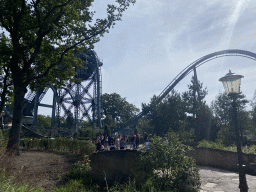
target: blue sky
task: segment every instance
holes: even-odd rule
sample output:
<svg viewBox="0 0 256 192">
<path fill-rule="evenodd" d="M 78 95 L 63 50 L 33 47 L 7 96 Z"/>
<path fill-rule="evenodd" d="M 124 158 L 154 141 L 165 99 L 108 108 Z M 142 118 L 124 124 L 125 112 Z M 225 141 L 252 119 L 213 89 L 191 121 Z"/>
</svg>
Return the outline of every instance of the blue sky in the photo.
<svg viewBox="0 0 256 192">
<path fill-rule="evenodd" d="M 175 76 L 187 66 L 199 58 L 211 53 L 227 49 L 240 49 L 250 51 L 256 53 L 256 2 L 252 0 L 143 0 L 138 0 L 135 4 L 130 6 L 123 15 L 122 20 L 116 23 L 115 27 L 109 30 L 95 46 L 96 53 L 103 62 L 102 73 L 103 83 L 103 93 L 117 93 L 126 98 L 126 100 L 140 108 L 142 102 L 148 103 L 153 95 L 157 95 L 172 81 Z M 248 99 L 252 99 L 256 86 L 255 66 L 255 61 L 242 57 L 222 57 L 206 63 L 197 69 L 198 78 L 208 90 L 208 94 L 206 98 L 208 104 L 221 92 L 225 91 L 219 79 L 227 73 L 230 68 L 233 72 L 244 76 L 241 85 L 241 89 Z M 96 10 L 96 18 L 105 18 L 107 4 L 115 1 L 99 0 L 93 3 L 92 10 Z M 175 89 L 180 92 L 186 91 L 192 75 L 192 72 L 178 84 Z M 48 95 L 45 100 L 51 100 Z M 41 109 L 38 113 L 44 113 Z"/>
</svg>

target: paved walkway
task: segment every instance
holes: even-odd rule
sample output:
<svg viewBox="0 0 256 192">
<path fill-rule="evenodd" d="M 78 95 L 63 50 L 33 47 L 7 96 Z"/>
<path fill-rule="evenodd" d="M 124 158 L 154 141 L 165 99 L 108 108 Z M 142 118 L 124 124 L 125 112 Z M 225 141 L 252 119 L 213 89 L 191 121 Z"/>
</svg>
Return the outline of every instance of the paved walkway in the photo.
<svg viewBox="0 0 256 192">
<path fill-rule="evenodd" d="M 238 187 L 239 185 L 239 177 L 238 173 L 227 171 L 226 170 L 209 167 L 203 166 L 198 166 L 201 180 L 201 188 L 200 192 L 238 192 L 240 191 Z M 247 183 L 247 184 L 249 188 L 248 192 L 256 192 L 256 176 L 246 175 Z"/>
</svg>

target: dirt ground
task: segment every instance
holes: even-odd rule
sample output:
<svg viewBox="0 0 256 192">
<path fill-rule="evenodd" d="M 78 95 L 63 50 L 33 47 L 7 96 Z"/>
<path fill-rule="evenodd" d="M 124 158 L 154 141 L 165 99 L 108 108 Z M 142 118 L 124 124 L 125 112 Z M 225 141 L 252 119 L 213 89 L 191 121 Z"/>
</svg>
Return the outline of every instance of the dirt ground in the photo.
<svg viewBox="0 0 256 192">
<path fill-rule="evenodd" d="M 33 187 L 37 186 L 41 187 L 45 189 L 45 191 L 49 191 L 53 190 L 55 186 L 64 185 L 67 181 L 66 175 L 70 168 L 75 162 L 79 160 L 80 157 L 76 156 L 60 155 L 52 153 L 43 152 L 37 151 L 21 151 L 20 156 L 15 156 L 11 158 L 3 155 L 0 156 L 0 161 L 1 167 L 5 166 L 8 170 L 8 173 L 15 178 L 13 182 L 17 184 L 18 183 L 22 183 L 24 182 L 31 183 Z"/>
</svg>

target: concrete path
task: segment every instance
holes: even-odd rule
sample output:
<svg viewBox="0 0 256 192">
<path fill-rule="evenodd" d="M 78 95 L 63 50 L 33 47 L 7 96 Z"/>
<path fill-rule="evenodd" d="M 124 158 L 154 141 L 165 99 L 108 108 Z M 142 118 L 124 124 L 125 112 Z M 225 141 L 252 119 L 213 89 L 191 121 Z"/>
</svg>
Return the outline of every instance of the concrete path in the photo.
<svg viewBox="0 0 256 192">
<path fill-rule="evenodd" d="M 200 177 L 201 183 L 201 188 L 200 192 L 238 192 L 240 191 L 238 187 L 239 185 L 239 177 L 238 173 L 227 171 L 226 170 L 209 167 L 203 166 L 198 166 L 199 170 Z M 247 184 L 249 188 L 248 192 L 256 192 L 256 176 L 252 176 L 247 174 L 246 176 L 247 182 Z"/>
</svg>

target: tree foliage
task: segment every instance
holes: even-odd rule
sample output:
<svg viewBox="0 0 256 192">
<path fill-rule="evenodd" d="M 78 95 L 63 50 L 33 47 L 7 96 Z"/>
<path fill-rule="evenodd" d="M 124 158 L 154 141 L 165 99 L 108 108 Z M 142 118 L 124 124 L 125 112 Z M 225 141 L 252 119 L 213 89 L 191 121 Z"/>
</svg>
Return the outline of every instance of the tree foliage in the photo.
<svg viewBox="0 0 256 192">
<path fill-rule="evenodd" d="M 128 122 L 127 121 L 135 116 L 139 111 L 139 109 L 134 106 L 134 105 L 127 102 L 126 99 L 127 98 L 122 98 L 119 94 L 115 93 L 109 94 L 106 93 L 102 95 L 102 104 L 103 112 L 108 118 L 108 122 L 111 124 L 113 124 L 113 122 L 111 122 L 111 118 L 116 124 Z"/>
<path fill-rule="evenodd" d="M 107 10 L 107 19 L 93 19 L 94 12 L 90 11 L 93 0 L 30 0 L 2 0 L 0 3 L 0 27 L 5 31 L 1 33 L 0 40 L 0 61 L 2 76 L 9 76 L 14 88 L 14 102 L 13 123 L 7 148 L 19 152 L 18 147 L 22 118 L 22 112 L 24 100 L 24 96 L 28 85 L 33 89 L 51 84 L 57 86 L 61 84 L 67 79 L 75 74 L 74 68 L 83 68 L 82 64 L 82 60 L 74 56 L 83 51 L 87 51 L 93 48 L 93 44 L 99 41 L 99 38 L 111 28 L 117 21 L 121 20 L 122 14 L 134 0 L 117 0 L 116 5 L 108 5 Z M 9 73 L 2 71 L 9 69 Z"/>
<path fill-rule="evenodd" d="M 192 76 L 191 81 L 191 82 L 188 86 L 188 91 L 186 91 L 182 93 L 182 97 L 184 101 L 186 104 L 186 111 L 189 113 L 191 113 L 196 116 L 198 114 L 201 107 L 206 105 L 206 101 L 204 99 L 207 94 L 208 93 L 207 88 L 203 88 L 203 83 L 200 83 L 195 76 Z"/>
<path fill-rule="evenodd" d="M 156 135 L 161 136 L 162 136 L 171 130 L 175 132 L 178 132 L 181 124 L 183 123 L 186 118 L 185 112 L 184 109 L 185 106 L 179 93 L 175 91 L 172 91 L 171 94 L 167 95 L 165 99 L 163 99 L 160 103 L 156 104 L 156 100 L 157 100 L 156 96 L 153 97 L 149 105 L 150 106 L 150 110 L 147 116 L 149 118 L 150 122 L 153 127 L 153 131 Z M 147 105 L 143 104 L 143 108 L 149 107 Z"/>
<path fill-rule="evenodd" d="M 138 120 L 138 124 L 137 127 L 138 131 L 142 134 L 146 133 L 147 134 L 153 134 L 153 128 L 151 124 L 150 125 L 150 120 L 145 116 L 143 117 L 142 118 Z"/>
<path fill-rule="evenodd" d="M 50 116 L 38 115 L 37 118 L 37 125 L 41 128 L 46 128 L 51 127 L 51 117 Z"/>
<path fill-rule="evenodd" d="M 182 92 L 182 96 L 184 103 L 185 101 L 186 107 L 185 111 L 193 115 L 193 118 L 191 117 L 188 123 L 191 129 L 193 129 L 194 133 L 194 137 L 195 141 L 199 141 L 205 139 L 209 139 L 210 137 L 211 124 L 212 114 L 210 109 L 207 105 L 205 100 L 204 99 L 208 93 L 207 88 L 203 88 L 203 84 L 198 81 L 196 76 L 192 76 L 191 81 L 191 82 L 188 86 L 188 91 Z"/>
<path fill-rule="evenodd" d="M 153 127 L 153 133 L 159 136 L 163 136 L 165 134 L 169 131 L 173 131 L 179 135 L 181 139 L 185 142 L 198 141 L 205 139 L 214 141 L 216 139 L 219 128 L 216 121 L 214 118 L 211 108 L 207 105 L 204 99 L 207 94 L 207 89 L 203 88 L 203 84 L 199 82 L 197 83 L 195 78 L 193 75 L 191 82 L 188 86 L 188 91 L 186 91 L 181 94 L 174 90 L 164 98 L 161 102 L 157 103 L 157 97 L 153 95 L 153 97 L 148 105 L 142 104 L 143 111 L 147 114 L 147 118 L 149 119 L 151 127 Z"/>
<path fill-rule="evenodd" d="M 160 191 L 167 191 L 190 192 L 195 192 L 199 190 L 200 186 L 199 176 L 194 159 L 185 155 L 185 146 L 180 143 L 178 136 L 171 132 L 162 137 L 156 136 L 150 139 L 149 149 L 142 149 L 142 159 L 146 164 L 145 170 L 150 173 L 153 173 L 151 177 L 151 182 L 153 182 L 153 186 Z"/>
<path fill-rule="evenodd" d="M 225 93 L 220 93 L 212 103 L 211 107 L 215 118 L 219 127 L 218 137 L 219 141 L 222 141 L 225 145 L 229 145 L 234 143 L 235 141 L 235 132 L 234 127 L 232 123 L 233 114 L 232 105 L 232 98 L 230 97 Z M 246 105 L 248 102 L 244 95 L 240 92 L 237 96 L 237 120 L 238 126 L 242 134 L 246 131 L 251 129 L 251 119 L 248 111 L 246 111 Z"/>
</svg>

